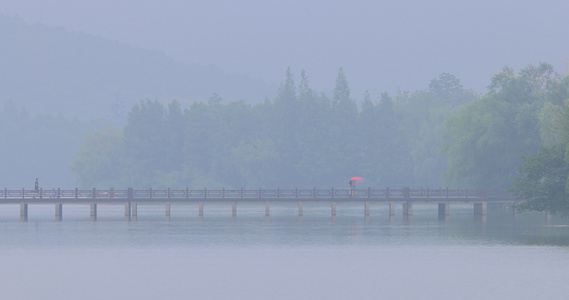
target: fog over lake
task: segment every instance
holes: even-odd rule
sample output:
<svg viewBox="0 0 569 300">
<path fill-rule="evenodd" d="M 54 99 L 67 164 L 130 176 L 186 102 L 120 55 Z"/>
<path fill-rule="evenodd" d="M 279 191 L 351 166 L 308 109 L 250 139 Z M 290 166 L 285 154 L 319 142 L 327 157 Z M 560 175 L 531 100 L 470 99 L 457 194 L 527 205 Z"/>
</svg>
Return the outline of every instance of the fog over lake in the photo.
<svg viewBox="0 0 569 300">
<path fill-rule="evenodd" d="M 515 221 L 510 211 L 491 211 L 486 222 L 473 218 L 471 205 L 454 207 L 448 222 L 438 222 L 435 206 L 416 206 L 412 220 L 405 219 L 399 214 L 390 222 L 386 206 L 373 205 L 369 219 L 364 218 L 361 207 L 347 204 L 339 207 L 337 218 L 331 219 L 328 205 L 306 205 L 304 217 L 299 219 L 290 205 L 274 206 L 271 217 L 265 218 L 262 204 L 242 205 L 236 218 L 231 218 L 230 205 L 209 204 L 201 220 L 194 205 L 175 206 L 170 221 L 164 221 L 162 205 L 139 205 L 138 221 L 123 221 L 121 205 L 101 206 L 98 221 L 90 222 L 88 215 L 88 206 L 66 205 L 62 222 L 53 221 L 53 206 L 31 205 L 29 222 L 18 222 L 18 206 L 0 205 L 0 225 L 3 233 L 0 239 L 2 271 L 0 297 L 7 299 L 154 299 L 159 298 L 182 299 L 198 297 L 210 299 L 350 299 L 354 298 L 367 299 L 511 299 L 564 299 L 569 291 L 565 282 L 569 267 L 567 220 L 554 219 L 548 224 L 542 214 L 523 214 Z"/>
<path fill-rule="evenodd" d="M 0 299 L 550 299 L 566 299 L 569 294 L 569 219 L 559 216 L 568 213 L 569 138 L 569 41 L 567 37 L 569 1 L 555 0 L 531 1 L 410 1 L 112 0 L 83 1 L 3 0 L 0 9 Z M 529 211 L 515 215 L 511 203 L 486 203 L 486 190 L 499 190 L 505 196 L 516 183 L 518 192 L 541 201 L 525 207 Z M 231 203 L 207 203 L 208 192 L 216 197 L 244 195 L 259 203 L 239 204 L 233 217 Z M 136 217 L 125 217 L 125 205 L 104 203 L 118 192 L 132 210 L 130 199 L 139 200 Z M 318 196 L 321 203 L 306 203 L 301 217 L 294 196 Z M 170 203 L 170 195 L 205 202 L 202 217 L 197 204 Z M 362 202 L 351 203 L 359 191 L 359 199 L 376 197 L 367 216 Z M 166 214 L 163 205 L 148 204 L 153 194 L 168 200 Z M 413 196 L 423 202 L 413 204 L 412 216 L 403 215 L 402 203 L 410 209 Z M 399 198 L 392 217 L 386 204 L 395 196 Z M 449 203 L 449 188 L 457 193 L 461 204 Z M 335 216 L 330 215 L 335 195 L 341 195 Z M 279 194 L 294 202 L 280 203 Z M 264 207 L 262 191 L 270 195 Z"/>
</svg>

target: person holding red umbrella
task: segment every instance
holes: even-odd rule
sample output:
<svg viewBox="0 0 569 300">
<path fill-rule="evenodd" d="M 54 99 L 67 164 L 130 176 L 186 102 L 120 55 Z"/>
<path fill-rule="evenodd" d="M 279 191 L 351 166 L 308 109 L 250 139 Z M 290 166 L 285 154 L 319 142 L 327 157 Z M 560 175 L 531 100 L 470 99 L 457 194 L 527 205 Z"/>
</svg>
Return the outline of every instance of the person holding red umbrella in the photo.
<svg viewBox="0 0 569 300">
<path fill-rule="evenodd" d="M 361 180 L 363 180 L 359 177 L 352 177 L 350 181 L 349 180 L 350 197 L 355 196 L 357 195 L 356 186 L 356 181 Z"/>
</svg>

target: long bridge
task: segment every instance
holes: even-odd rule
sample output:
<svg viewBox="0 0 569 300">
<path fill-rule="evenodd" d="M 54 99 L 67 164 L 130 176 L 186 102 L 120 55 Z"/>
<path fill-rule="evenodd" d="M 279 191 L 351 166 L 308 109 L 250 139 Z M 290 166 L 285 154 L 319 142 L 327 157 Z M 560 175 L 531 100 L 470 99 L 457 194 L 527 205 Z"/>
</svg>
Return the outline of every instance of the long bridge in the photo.
<svg viewBox="0 0 569 300">
<path fill-rule="evenodd" d="M 146 204 L 163 204 L 165 208 L 165 217 L 170 217 L 172 203 L 183 204 L 198 204 L 200 218 L 204 213 L 204 205 L 211 203 L 227 203 L 232 205 L 232 215 L 237 216 L 237 203 L 265 203 L 265 216 L 270 216 L 270 203 L 293 203 L 298 205 L 298 215 L 303 216 L 303 204 L 307 202 L 329 203 L 332 217 L 336 216 L 336 203 L 363 203 L 364 216 L 369 217 L 371 204 L 385 204 L 389 206 L 389 217 L 395 216 L 395 204 L 401 204 L 404 217 L 411 217 L 413 204 L 431 204 L 438 205 L 438 214 L 440 219 L 450 216 L 450 204 L 473 204 L 474 214 L 485 218 L 487 214 L 487 203 L 494 203 L 515 204 L 518 200 L 511 194 L 502 189 L 492 189 L 480 188 L 472 189 L 426 188 L 414 189 L 406 187 L 398 189 L 374 189 L 370 188 L 353 190 L 341 189 L 297 189 L 213 189 L 165 189 L 160 190 L 148 189 L 136 189 L 130 188 L 122 190 L 108 189 L 102 190 L 93 188 L 88 190 L 74 189 L 70 190 L 60 189 L 42 189 L 38 191 L 22 189 L 16 190 L 5 189 L 0 191 L 0 204 L 20 204 L 20 221 L 28 221 L 28 206 L 32 204 L 55 204 L 55 219 L 61 222 L 63 214 L 63 204 L 89 204 L 91 220 L 97 220 L 97 204 L 124 204 L 125 214 L 125 220 L 136 220 L 138 206 Z"/>
</svg>

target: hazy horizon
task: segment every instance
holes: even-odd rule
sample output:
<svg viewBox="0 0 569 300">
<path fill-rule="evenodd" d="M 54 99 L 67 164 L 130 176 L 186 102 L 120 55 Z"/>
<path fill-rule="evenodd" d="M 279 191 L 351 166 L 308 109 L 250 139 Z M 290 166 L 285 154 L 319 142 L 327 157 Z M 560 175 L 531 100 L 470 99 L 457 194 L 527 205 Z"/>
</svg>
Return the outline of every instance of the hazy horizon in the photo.
<svg viewBox="0 0 569 300">
<path fill-rule="evenodd" d="M 261 79 L 271 84 L 277 84 L 284 79 L 284 72 L 289 66 L 298 79 L 302 68 L 306 71 L 313 89 L 329 93 L 333 89 L 338 68 L 344 67 L 354 98 L 361 99 L 366 89 L 376 98 L 384 91 L 393 93 L 399 90 L 412 91 L 428 87 L 429 82 L 443 72 L 454 74 L 464 86 L 483 94 L 492 75 L 498 72 L 506 65 L 516 69 L 541 62 L 551 63 L 559 73 L 565 72 L 565 60 L 569 53 L 569 41 L 565 39 L 566 15 L 569 10 L 569 3 L 562 1 L 518 1 L 514 6 L 508 1 L 485 1 L 473 3 L 446 1 L 429 2 L 409 1 L 390 3 L 371 1 L 330 2 L 324 1 L 289 1 L 285 2 L 249 1 L 191 1 L 171 0 L 158 2 L 125 0 L 88 2 L 31 0 L 27 1 L 9 1 L 0 6 L 0 13 L 20 17 L 29 24 L 42 24 L 62 27 L 67 30 L 88 33 L 142 48 L 161 51 L 179 62 L 214 65 L 231 74 L 246 75 L 253 79 Z"/>
</svg>

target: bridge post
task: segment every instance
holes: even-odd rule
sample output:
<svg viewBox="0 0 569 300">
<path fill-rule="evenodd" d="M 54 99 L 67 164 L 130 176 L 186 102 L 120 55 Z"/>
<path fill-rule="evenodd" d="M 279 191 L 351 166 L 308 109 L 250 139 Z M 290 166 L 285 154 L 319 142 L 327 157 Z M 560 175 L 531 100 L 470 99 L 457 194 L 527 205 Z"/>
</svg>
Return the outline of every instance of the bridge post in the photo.
<svg viewBox="0 0 569 300">
<path fill-rule="evenodd" d="M 28 219 L 28 204 L 26 203 L 21 203 L 20 206 L 20 221 L 27 221 Z"/>
<path fill-rule="evenodd" d="M 389 202 L 389 213 L 390 217 L 393 217 L 395 214 L 395 202 Z"/>
<path fill-rule="evenodd" d="M 132 202 L 131 205 L 131 216 L 132 216 L 135 221 L 137 217 L 137 202 Z"/>
<path fill-rule="evenodd" d="M 518 218 L 518 213 L 519 213 L 518 209 L 518 205 L 517 201 L 513 203 L 512 204 L 512 208 L 514 219 L 517 220 Z"/>
<path fill-rule="evenodd" d="M 170 216 L 170 203 L 168 200 L 168 202 L 165 203 L 165 214 L 166 218 L 169 218 Z M 169 201 L 172 198 L 171 197 L 171 189 L 172 188 L 168 187 L 168 193 L 167 197 Z"/>
<path fill-rule="evenodd" d="M 407 201 L 403 203 L 403 215 L 406 216 L 412 216 L 412 203 L 411 201 Z"/>
<path fill-rule="evenodd" d="M 406 200 L 403 204 L 403 215 L 406 216 L 412 216 L 412 204 L 410 200 L 410 188 L 408 187 L 404 187 L 402 190 L 404 200 L 405 198 Z"/>
<path fill-rule="evenodd" d="M 130 217 L 130 206 L 131 202 L 130 201 L 126 201 L 124 204 L 124 215 L 125 219 L 129 219 Z"/>
<path fill-rule="evenodd" d="M 303 216 L 303 203 L 304 202 L 300 201 L 298 203 L 298 214 L 299 218 L 301 216 Z"/>
<path fill-rule="evenodd" d="M 90 204 L 90 217 L 92 221 L 96 221 L 97 217 L 97 203 L 93 202 L 91 203 Z"/>
<path fill-rule="evenodd" d="M 61 221 L 62 219 L 62 203 L 56 203 L 55 206 L 55 220 L 57 221 Z"/>
<path fill-rule="evenodd" d="M 487 202 L 483 202 L 479 203 L 474 203 L 474 212 L 475 216 L 481 216 L 483 217 L 487 215 Z"/>
<path fill-rule="evenodd" d="M 446 220 L 446 218 L 450 215 L 449 208 L 449 203 L 438 203 L 438 216 L 439 220 Z"/>
<path fill-rule="evenodd" d="M 334 218 L 336 215 L 336 203 L 334 200 L 331 204 L 331 214 Z"/>
<path fill-rule="evenodd" d="M 265 204 L 265 215 L 267 218 L 270 214 L 270 206 L 269 201 L 266 201 Z"/>
<path fill-rule="evenodd" d="M 203 217 L 203 202 L 199 202 L 199 217 Z"/>
<path fill-rule="evenodd" d="M 127 196 L 128 200 L 128 201 L 125 202 L 125 219 L 130 219 L 131 215 L 131 203 L 133 199 L 134 195 L 133 188 L 128 188 Z"/>
</svg>

